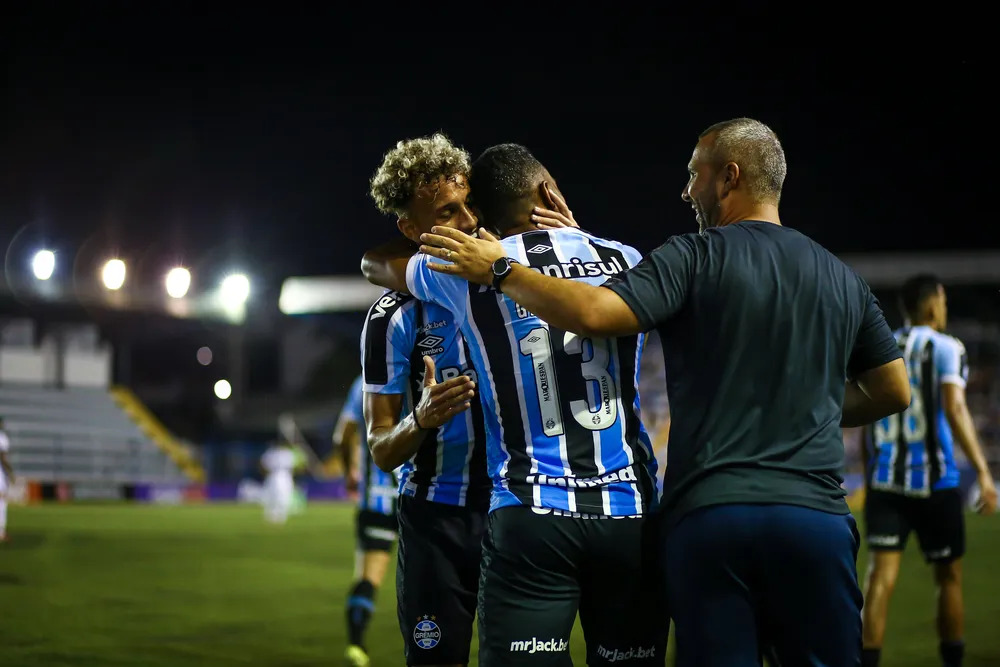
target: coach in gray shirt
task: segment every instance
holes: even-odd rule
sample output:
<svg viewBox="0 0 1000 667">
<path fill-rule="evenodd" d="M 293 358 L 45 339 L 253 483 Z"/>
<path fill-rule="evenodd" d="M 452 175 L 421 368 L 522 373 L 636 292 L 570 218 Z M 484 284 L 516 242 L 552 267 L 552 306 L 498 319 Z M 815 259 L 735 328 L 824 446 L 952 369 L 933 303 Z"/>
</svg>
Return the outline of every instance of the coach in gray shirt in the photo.
<svg viewBox="0 0 1000 667">
<path fill-rule="evenodd" d="M 910 387 L 895 340 L 868 285 L 847 266 L 809 238 L 781 224 L 777 208 L 787 167 L 781 145 L 771 128 L 753 119 L 736 119 L 711 126 L 700 137 L 688 167 L 689 179 L 681 197 L 694 207 L 700 232 L 673 237 L 635 267 L 601 287 L 546 276 L 520 265 L 499 278 L 501 291 L 552 326 L 590 337 L 609 338 L 657 329 L 662 339 L 673 418 L 663 503 L 664 549 L 668 597 L 677 632 L 678 666 L 755 664 L 761 652 L 772 653 L 781 665 L 860 664 L 862 600 L 855 571 L 859 535 L 841 489 L 844 452 L 840 427 L 867 424 L 908 407 Z M 496 284 L 492 266 L 505 252 L 486 231 L 478 239 L 440 228 L 423 237 L 424 251 L 451 262 L 433 267 L 485 285 Z"/>
</svg>

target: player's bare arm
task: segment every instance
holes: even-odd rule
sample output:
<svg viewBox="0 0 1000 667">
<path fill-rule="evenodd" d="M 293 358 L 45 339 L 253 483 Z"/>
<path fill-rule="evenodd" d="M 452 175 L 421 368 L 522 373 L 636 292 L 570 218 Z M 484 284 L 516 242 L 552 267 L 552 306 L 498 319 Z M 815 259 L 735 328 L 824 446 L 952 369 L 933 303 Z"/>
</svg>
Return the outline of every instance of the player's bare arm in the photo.
<svg viewBox="0 0 1000 667">
<path fill-rule="evenodd" d="M 426 437 L 427 431 L 444 425 L 454 416 L 470 408 L 475 386 L 469 377 L 462 375 L 441 383 L 435 382 L 435 366 L 432 358 L 428 356 L 424 358 L 425 372 L 422 395 L 415 409 L 403 419 L 399 419 L 402 397 L 398 394 L 365 394 L 365 415 L 368 431 L 368 440 L 373 462 L 383 471 L 390 472 L 412 458 Z"/>
<path fill-rule="evenodd" d="M 997 510 L 998 493 L 977 436 L 974 423 L 967 405 L 964 386 L 952 383 L 941 383 L 941 398 L 946 417 L 953 432 L 968 460 L 976 471 L 981 494 L 981 513 L 991 514 Z"/>
<path fill-rule="evenodd" d="M 860 373 L 854 381 L 848 382 L 846 387 L 841 425 L 845 427 L 865 426 L 890 415 L 898 413 L 906 409 L 910 402 L 910 385 L 903 359 L 896 359 L 890 362 Z"/>
<path fill-rule="evenodd" d="M 338 447 L 343 464 L 347 491 L 352 494 L 357 492 L 360 480 L 359 460 L 358 451 L 360 447 L 360 441 L 358 423 L 352 419 L 341 418 L 338 422 L 333 435 L 334 444 Z"/>
<path fill-rule="evenodd" d="M 630 335 L 642 332 L 639 321 L 629 306 L 615 292 L 603 287 L 595 287 L 585 283 L 545 276 L 526 267 L 516 265 L 501 286 L 503 293 L 553 326 L 585 336 L 610 337 Z M 461 277 L 478 284 L 490 285 L 493 279 L 492 266 L 496 260 L 506 256 L 503 247 L 493 235 L 481 229 L 479 238 L 474 238 L 444 227 L 434 227 L 431 234 L 423 234 L 421 251 L 449 262 L 451 264 L 429 264 L 433 270 Z"/>
<path fill-rule="evenodd" d="M 408 293 L 406 285 L 406 270 L 409 259 L 417 252 L 417 245 L 405 237 L 399 237 L 366 252 L 362 259 L 361 270 L 366 279 L 373 284 L 404 293 Z"/>
</svg>

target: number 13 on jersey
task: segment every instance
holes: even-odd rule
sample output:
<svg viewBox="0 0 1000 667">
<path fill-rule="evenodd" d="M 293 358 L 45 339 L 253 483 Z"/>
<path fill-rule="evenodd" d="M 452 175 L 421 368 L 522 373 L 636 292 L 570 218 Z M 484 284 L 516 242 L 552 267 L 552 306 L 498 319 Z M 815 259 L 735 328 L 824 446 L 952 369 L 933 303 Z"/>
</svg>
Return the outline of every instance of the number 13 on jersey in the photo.
<svg viewBox="0 0 1000 667">
<path fill-rule="evenodd" d="M 588 384 L 588 395 L 593 388 L 597 398 L 595 410 L 587 400 L 572 400 L 569 407 L 577 424 L 589 430 L 602 430 L 611 427 L 617 420 L 618 388 L 608 368 L 611 361 L 610 340 L 583 338 L 566 331 L 562 338 L 561 354 L 580 358 L 580 368 L 582 379 Z M 537 326 L 519 340 L 520 353 L 531 358 L 534 371 L 535 382 L 544 433 L 548 436 L 559 436 L 564 434 L 564 419 L 555 370 L 555 355 L 549 329 Z M 585 341 L 590 343 L 588 351 Z"/>
</svg>

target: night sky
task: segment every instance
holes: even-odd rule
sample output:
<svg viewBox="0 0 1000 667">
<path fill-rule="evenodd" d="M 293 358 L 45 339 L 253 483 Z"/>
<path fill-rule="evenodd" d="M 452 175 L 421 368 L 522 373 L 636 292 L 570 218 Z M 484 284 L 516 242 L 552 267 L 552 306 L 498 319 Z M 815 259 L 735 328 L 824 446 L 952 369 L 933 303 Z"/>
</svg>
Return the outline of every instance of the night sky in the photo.
<svg viewBox="0 0 1000 667">
<path fill-rule="evenodd" d="M 781 212 L 783 220 L 836 251 L 983 247 L 998 244 L 995 222 L 976 222 L 988 174 L 975 164 L 983 131 L 974 117 L 990 93 L 985 62 L 958 46 L 899 50 L 881 41 L 841 34 L 834 42 L 790 31 L 777 40 L 754 32 L 739 39 L 698 33 L 700 23 L 664 18 L 654 8 L 572 17 L 576 24 L 488 17 L 446 6 L 407 18 L 377 4 L 372 19 L 332 6 L 298 10 L 283 2 L 262 10 L 206 8 L 207 4 L 28 3 L 4 19 L 3 53 L 7 77 L 0 173 L 0 240 L 7 244 L 17 231 L 67 250 L 101 255 L 107 247 L 132 260 L 133 274 L 153 280 L 170 263 L 182 260 L 203 278 L 234 265 L 270 282 L 287 275 L 355 273 L 363 250 L 395 233 L 394 221 L 379 215 L 367 195 L 367 183 L 385 151 L 400 139 L 442 130 L 475 155 L 493 143 L 523 142 L 550 168 L 579 220 L 591 230 L 650 250 L 672 234 L 695 230 L 694 215 L 679 198 L 688 158 L 700 130 L 713 122 L 747 114 L 772 125 L 785 145 L 789 168 Z M 922 232 L 929 223 L 942 233 Z"/>
</svg>

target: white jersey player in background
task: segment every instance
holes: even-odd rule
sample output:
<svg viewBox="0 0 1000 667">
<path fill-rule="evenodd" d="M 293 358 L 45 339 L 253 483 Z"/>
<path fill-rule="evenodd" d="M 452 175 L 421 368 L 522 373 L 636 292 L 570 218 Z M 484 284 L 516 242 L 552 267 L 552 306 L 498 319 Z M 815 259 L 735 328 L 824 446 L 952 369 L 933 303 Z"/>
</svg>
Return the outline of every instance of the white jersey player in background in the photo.
<svg viewBox="0 0 1000 667">
<path fill-rule="evenodd" d="M 293 502 L 294 486 L 293 473 L 297 465 L 297 458 L 292 448 L 285 443 L 272 445 L 263 455 L 261 459 L 261 465 L 266 473 L 264 487 L 263 500 L 266 520 L 272 523 L 281 524 L 286 522 Z"/>
<path fill-rule="evenodd" d="M 8 459 L 8 454 L 10 447 L 10 443 L 9 438 L 4 428 L 4 421 L 0 417 L 0 543 L 7 541 L 6 531 L 7 517 L 7 495 L 9 487 L 13 484 L 14 480 L 13 470 Z"/>
</svg>

